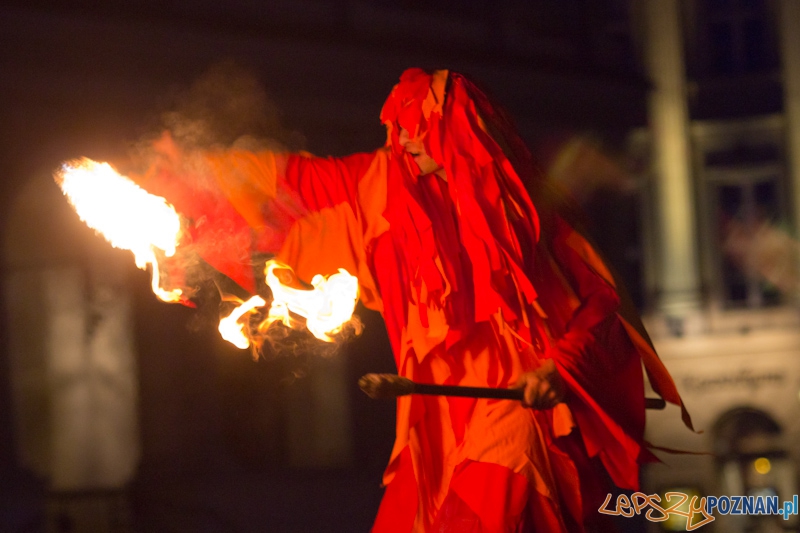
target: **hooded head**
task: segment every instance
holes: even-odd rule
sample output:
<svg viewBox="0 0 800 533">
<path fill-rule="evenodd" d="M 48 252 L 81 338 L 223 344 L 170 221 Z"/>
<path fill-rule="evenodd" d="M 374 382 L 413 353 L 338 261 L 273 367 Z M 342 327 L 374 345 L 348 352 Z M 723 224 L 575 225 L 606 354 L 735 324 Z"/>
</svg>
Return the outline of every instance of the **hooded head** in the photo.
<svg viewBox="0 0 800 533">
<path fill-rule="evenodd" d="M 446 70 L 438 70 L 430 74 L 421 69 L 413 68 L 405 71 L 401 76 L 400 81 L 393 89 L 386 101 L 381 112 L 381 120 L 387 129 L 387 144 L 399 159 L 404 159 L 412 171 L 416 172 L 415 162 L 421 173 L 428 173 L 443 166 L 439 138 L 448 73 Z"/>
<path fill-rule="evenodd" d="M 419 250 L 408 259 L 410 272 L 431 273 L 416 285 L 424 284 L 432 294 L 434 287 L 445 287 L 446 283 L 437 280 L 438 263 L 467 261 L 465 268 L 445 267 L 445 271 L 472 272 L 475 301 L 475 320 L 484 320 L 504 302 L 509 308 L 516 307 L 519 298 L 508 284 L 501 280 L 511 271 L 525 300 L 532 301 L 536 294 L 523 271 L 538 237 L 539 219 L 515 166 L 500 146 L 527 151 L 514 130 L 483 93 L 463 75 L 442 70 L 431 73 L 415 68 L 404 71 L 383 107 L 380 120 L 387 126 L 387 144 L 392 154 L 389 172 L 389 186 L 392 200 L 386 214 L 404 247 Z M 434 245 L 422 241 L 428 237 L 419 230 L 441 214 L 427 212 L 419 203 L 426 186 L 416 178 L 425 172 L 420 155 L 423 150 L 446 175 L 448 193 L 456 208 L 459 244 L 466 252 L 468 259 L 456 249 L 444 249 L 442 241 Z M 508 133 L 514 142 L 504 139 Z M 425 262 L 430 262 L 431 268 L 425 268 Z"/>
</svg>

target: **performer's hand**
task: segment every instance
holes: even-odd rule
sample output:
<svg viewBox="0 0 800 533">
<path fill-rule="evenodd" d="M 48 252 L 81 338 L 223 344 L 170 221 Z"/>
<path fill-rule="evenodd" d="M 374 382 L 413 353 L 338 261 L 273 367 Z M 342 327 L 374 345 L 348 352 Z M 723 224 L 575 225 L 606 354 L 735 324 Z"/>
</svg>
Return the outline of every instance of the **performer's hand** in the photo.
<svg viewBox="0 0 800 533">
<path fill-rule="evenodd" d="M 557 370 L 555 365 L 552 359 L 548 359 L 537 369 L 523 374 L 517 383 L 517 388 L 524 388 L 524 397 L 523 404 L 534 409 L 550 409 L 565 399 L 566 389 L 563 381 Z"/>
</svg>

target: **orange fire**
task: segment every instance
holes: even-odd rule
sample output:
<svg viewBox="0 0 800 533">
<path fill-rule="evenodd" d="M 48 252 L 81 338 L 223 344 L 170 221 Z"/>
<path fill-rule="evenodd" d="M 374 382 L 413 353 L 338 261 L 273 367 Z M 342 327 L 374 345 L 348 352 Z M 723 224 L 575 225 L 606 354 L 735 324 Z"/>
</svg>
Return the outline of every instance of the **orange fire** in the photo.
<svg viewBox="0 0 800 533">
<path fill-rule="evenodd" d="M 282 283 L 276 271 L 290 268 L 274 260 L 267 262 L 265 269 L 266 282 L 273 294 L 273 300 L 269 312 L 268 320 L 280 320 L 286 325 L 292 327 L 296 321 L 291 314 L 299 315 L 304 318 L 307 329 L 318 339 L 328 342 L 333 342 L 331 335 L 337 334 L 352 317 L 358 297 L 358 280 L 344 269 L 339 268 L 338 272 L 327 277 L 317 274 L 311 281 L 312 290 L 297 289 Z"/>
<path fill-rule="evenodd" d="M 292 274 L 290 267 L 274 260 L 266 262 L 265 270 L 266 282 L 272 291 L 273 297 L 267 316 L 258 327 L 261 331 L 277 320 L 289 327 L 298 328 L 304 325 L 315 337 L 326 342 L 334 342 L 333 335 L 339 332 L 351 320 L 358 297 L 358 280 L 343 269 L 328 277 L 317 275 L 312 279 L 310 289 L 294 287 L 282 282 L 279 273 Z M 231 314 L 220 320 L 219 330 L 223 338 L 240 348 L 246 348 L 251 344 L 242 319 L 250 313 L 257 312 L 257 308 L 266 306 L 266 302 L 257 295 L 238 306 Z"/>
<path fill-rule="evenodd" d="M 237 307 L 228 316 L 221 318 L 218 328 L 221 335 L 224 339 L 240 349 L 247 349 L 250 345 L 250 340 L 244 329 L 246 326 L 239 321 L 246 313 L 253 312 L 256 308 L 266 306 L 265 300 L 259 296 L 254 296 Z"/>
<path fill-rule="evenodd" d="M 181 217 L 164 198 L 147 193 L 132 181 L 116 172 L 110 165 L 85 158 L 65 163 L 55 179 L 81 219 L 90 227 L 105 237 L 112 246 L 133 251 L 138 268 L 152 267 L 152 289 L 159 298 L 168 302 L 179 302 L 182 294 L 181 289 L 167 290 L 161 287 L 157 257 L 157 250 L 168 258 L 175 254 L 181 232 Z M 317 275 L 312 279 L 310 289 L 297 282 L 290 267 L 273 260 L 267 262 L 265 269 L 266 283 L 272 289 L 273 299 L 266 317 L 257 328 L 260 332 L 277 320 L 292 328 L 306 327 L 315 337 L 327 342 L 334 342 L 333 336 L 351 320 L 358 297 L 358 280 L 343 269 L 328 277 Z M 220 320 L 219 330 L 223 338 L 241 349 L 249 347 L 251 342 L 247 320 L 254 313 L 268 305 L 260 296 L 254 296 L 235 308 L 233 312 Z M 281 282 L 281 277 L 294 279 L 293 287 Z"/>
<path fill-rule="evenodd" d="M 133 182 L 115 171 L 108 163 L 100 163 L 87 158 L 66 162 L 54 177 L 82 221 L 99 233 L 114 247 L 133 251 L 137 267 L 145 269 L 148 265 L 152 265 L 152 289 L 159 298 L 168 302 L 178 302 L 182 293 L 180 289 L 166 290 L 160 286 L 159 269 L 155 251 L 160 249 L 167 258 L 175 253 L 181 229 L 180 217 L 171 205 L 162 198 L 148 193 Z"/>
</svg>

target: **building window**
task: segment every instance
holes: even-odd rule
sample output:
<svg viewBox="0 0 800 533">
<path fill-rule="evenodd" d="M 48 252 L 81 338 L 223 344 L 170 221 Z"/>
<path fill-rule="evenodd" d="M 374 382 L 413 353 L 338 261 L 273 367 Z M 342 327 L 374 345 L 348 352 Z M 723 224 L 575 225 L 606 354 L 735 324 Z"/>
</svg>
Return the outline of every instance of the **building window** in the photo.
<svg viewBox="0 0 800 533">
<path fill-rule="evenodd" d="M 800 245 L 793 236 L 788 177 L 785 166 L 783 118 L 779 115 L 765 115 L 744 120 L 696 121 L 691 126 L 694 163 L 698 182 L 697 210 L 702 274 L 712 310 L 759 309 L 783 306 L 793 300 L 800 277 Z M 731 313 L 731 317 L 742 317 L 755 315 Z"/>
<path fill-rule="evenodd" d="M 769 10 L 764 0 L 704 0 L 702 14 L 705 23 L 700 26 L 704 29 L 703 34 L 706 71 L 711 74 L 728 75 L 762 72 L 775 68 L 777 64 L 776 44 Z"/>
<path fill-rule="evenodd" d="M 724 308 L 759 308 L 779 305 L 783 302 L 782 293 L 789 288 L 793 276 L 792 240 L 782 227 L 785 218 L 780 200 L 780 173 L 770 166 L 753 168 L 741 167 L 734 170 L 721 170 L 709 173 L 709 183 L 712 219 L 716 254 L 716 292 Z"/>
<path fill-rule="evenodd" d="M 772 230 L 778 220 L 777 178 L 773 174 L 733 183 L 719 183 L 714 186 L 717 205 L 717 224 L 722 252 L 720 257 L 721 283 L 722 297 L 726 307 L 747 307 L 756 308 L 775 305 L 781 303 L 781 296 L 777 286 L 766 277 L 764 252 L 756 241 Z"/>
</svg>

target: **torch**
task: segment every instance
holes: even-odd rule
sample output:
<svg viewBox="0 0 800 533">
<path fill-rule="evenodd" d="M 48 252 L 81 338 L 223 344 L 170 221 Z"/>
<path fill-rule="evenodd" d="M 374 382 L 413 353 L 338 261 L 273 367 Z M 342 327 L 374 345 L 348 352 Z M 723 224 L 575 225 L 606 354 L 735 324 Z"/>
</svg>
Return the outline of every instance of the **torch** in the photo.
<svg viewBox="0 0 800 533">
<path fill-rule="evenodd" d="M 379 374 L 371 373 L 360 377 L 359 386 L 371 399 L 393 399 L 397 397 L 412 394 L 437 395 L 493 399 L 506 399 L 522 401 L 524 397 L 524 389 L 516 389 L 429 384 L 417 383 L 407 378 L 392 374 Z M 645 398 L 645 408 L 650 409 L 664 409 L 666 405 L 665 399 L 657 398 Z"/>
</svg>

